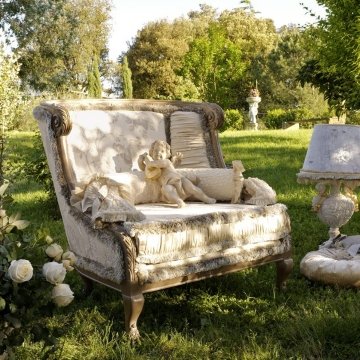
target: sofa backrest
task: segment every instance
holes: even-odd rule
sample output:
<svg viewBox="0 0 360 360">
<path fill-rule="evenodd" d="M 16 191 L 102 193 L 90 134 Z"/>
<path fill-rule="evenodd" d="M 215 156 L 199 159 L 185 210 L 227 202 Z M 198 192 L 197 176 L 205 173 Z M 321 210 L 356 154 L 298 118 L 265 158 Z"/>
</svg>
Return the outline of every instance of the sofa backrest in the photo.
<svg viewBox="0 0 360 360">
<path fill-rule="evenodd" d="M 96 174 L 106 174 L 118 172 L 125 172 L 138 169 L 137 160 L 140 154 L 148 152 L 152 142 L 159 139 L 170 143 L 173 152 L 182 152 L 184 156 L 181 167 L 199 168 L 216 167 L 225 167 L 218 141 L 216 129 L 223 122 L 223 112 L 216 104 L 173 101 L 129 100 L 86 100 L 49 101 L 43 103 L 34 110 L 34 116 L 38 119 L 44 144 L 50 142 L 51 151 L 47 151 L 47 157 L 54 157 L 57 170 L 57 176 L 63 176 L 71 189 L 86 181 Z"/>
</svg>

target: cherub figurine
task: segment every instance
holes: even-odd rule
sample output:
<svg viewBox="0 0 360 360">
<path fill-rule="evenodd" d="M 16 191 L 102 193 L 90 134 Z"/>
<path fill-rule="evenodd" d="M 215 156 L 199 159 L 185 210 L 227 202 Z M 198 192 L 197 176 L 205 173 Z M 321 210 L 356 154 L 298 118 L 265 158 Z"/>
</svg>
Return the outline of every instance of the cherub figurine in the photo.
<svg viewBox="0 0 360 360">
<path fill-rule="evenodd" d="M 199 200 L 209 204 L 214 204 L 216 200 L 207 196 L 200 188 L 194 185 L 192 181 L 185 176 L 176 171 L 175 167 L 181 163 L 182 155 L 181 153 L 177 153 L 172 157 L 170 145 L 166 142 L 161 140 L 157 140 L 150 146 L 149 154 L 145 153 L 139 156 L 138 162 L 139 168 L 145 172 L 145 176 L 150 179 L 159 181 L 161 186 L 161 192 L 165 200 L 170 203 L 176 203 L 180 207 L 184 207 L 185 203 L 184 200 L 189 197 L 192 196 Z"/>
</svg>

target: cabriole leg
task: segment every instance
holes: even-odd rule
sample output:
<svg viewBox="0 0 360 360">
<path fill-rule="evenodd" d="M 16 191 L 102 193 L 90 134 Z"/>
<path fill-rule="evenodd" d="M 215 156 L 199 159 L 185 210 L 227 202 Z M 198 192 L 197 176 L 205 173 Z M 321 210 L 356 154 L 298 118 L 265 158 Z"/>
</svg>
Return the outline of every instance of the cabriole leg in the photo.
<svg viewBox="0 0 360 360">
<path fill-rule="evenodd" d="M 126 331 L 131 339 L 135 340 L 139 338 L 140 336 L 139 332 L 137 328 L 137 321 L 140 315 L 144 305 L 144 297 L 142 293 L 138 293 L 130 295 L 122 294 L 124 306 L 125 318 L 125 327 Z"/>
<path fill-rule="evenodd" d="M 276 261 L 277 272 L 276 285 L 279 290 L 282 290 L 286 288 L 286 281 L 293 268 L 293 261 L 292 257 L 287 259 L 281 260 L 277 262 Z"/>
</svg>

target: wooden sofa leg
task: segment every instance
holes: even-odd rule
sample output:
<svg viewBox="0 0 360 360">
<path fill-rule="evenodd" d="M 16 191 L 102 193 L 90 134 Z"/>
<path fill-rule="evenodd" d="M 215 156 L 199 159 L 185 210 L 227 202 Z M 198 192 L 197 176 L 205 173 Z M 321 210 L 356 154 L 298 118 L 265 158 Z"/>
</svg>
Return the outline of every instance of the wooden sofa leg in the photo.
<svg viewBox="0 0 360 360">
<path fill-rule="evenodd" d="M 94 281 L 81 274 L 80 275 L 84 283 L 84 294 L 85 296 L 89 296 L 93 290 L 94 286 Z"/>
<path fill-rule="evenodd" d="M 144 304 L 144 297 L 142 293 L 131 294 L 133 295 L 122 294 L 124 306 L 125 320 L 125 327 L 126 331 L 131 339 L 134 340 L 138 339 L 140 336 L 139 332 L 137 328 L 137 321 L 142 311 Z"/>
<path fill-rule="evenodd" d="M 289 259 L 284 259 L 277 262 L 276 261 L 277 272 L 276 285 L 279 290 L 284 290 L 286 287 L 286 281 L 293 268 L 293 259 L 291 258 L 287 258 Z"/>
</svg>

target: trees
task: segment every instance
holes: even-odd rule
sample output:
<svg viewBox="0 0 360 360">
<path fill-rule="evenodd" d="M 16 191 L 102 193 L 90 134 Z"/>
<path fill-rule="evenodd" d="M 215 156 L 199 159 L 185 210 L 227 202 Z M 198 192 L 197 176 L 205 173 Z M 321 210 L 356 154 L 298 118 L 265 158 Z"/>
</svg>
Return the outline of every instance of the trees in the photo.
<svg viewBox="0 0 360 360">
<path fill-rule="evenodd" d="M 123 91 L 123 98 L 128 99 L 132 99 L 133 97 L 132 77 L 132 74 L 130 69 L 128 65 L 128 61 L 126 55 L 123 60 L 121 71 L 122 82 L 123 86 L 122 85 Z"/>
<path fill-rule="evenodd" d="M 9 2 L 2 2 L 0 6 L 0 24 L 7 32 L 8 39 L 11 35 L 16 40 L 15 47 L 20 55 L 19 61 L 21 64 L 20 75 L 24 84 L 37 91 L 49 91 L 55 93 L 70 91 L 80 91 L 86 89 L 88 68 L 92 65 L 94 55 L 101 58 L 107 51 L 106 44 L 108 33 L 108 22 L 110 15 L 110 0 L 16 0 Z"/>
<path fill-rule="evenodd" d="M 91 67 L 88 72 L 88 94 L 90 97 L 97 98 L 101 98 L 102 92 L 102 91 L 99 68 L 98 61 L 96 55 L 93 59 Z"/>
<path fill-rule="evenodd" d="M 126 55 L 133 75 L 133 90 L 135 98 L 158 98 L 162 99 L 181 98 L 191 98 L 195 96 L 193 86 L 186 86 L 186 81 L 179 73 L 184 57 L 187 52 L 189 47 L 189 42 L 193 39 L 192 27 L 188 20 L 179 19 L 171 23 L 164 20 L 149 23 L 142 29 L 138 33 L 133 44 L 130 47 Z"/>
<path fill-rule="evenodd" d="M 323 116 L 327 112 L 328 108 L 327 103 L 317 89 L 307 84 L 301 86 L 297 76 L 301 66 L 305 63 L 309 56 L 309 52 L 306 45 L 307 37 L 307 30 L 293 26 L 284 26 L 277 32 L 277 40 L 274 46 L 260 70 L 260 75 L 258 79 L 262 85 L 263 93 L 263 109 L 268 110 L 278 108 L 289 109 L 294 108 L 311 110 L 312 116 L 317 117 Z"/>
<path fill-rule="evenodd" d="M 190 45 L 190 49 L 186 55 L 182 70 L 182 74 L 194 84 L 199 92 L 199 99 L 217 103 L 226 108 L 233 106 L 236 103 L 237 95 L 234 91 L 244 72 L 245 68 L 244 64 L 241 60 L 241 50 L 232 42 L 226 36 L 225 30 L 216 23 L 211 23 L 208 28 L 207 33 L 203 36 L 196 38 Z"/>
<path fill-rule="evenodd" d="M 360 91 L 360 79 L 359 81 L 360 70 L 360 8 L 357 0 L 344 0 L 340 2 L 335 0 L 316 0 L 320 5 L 324 5 L 326 8 L 327 17 L 319 21 L 316 27 L 312 27 L 308 41 L 311 54 L 310 58 L 302 68 L 300 73 L 299 78 L 303 84 L 308 82 L 319 88 L 324 94 L 329 101 L 330 105 L 336 109 L 338 114 L 350 109 L 360 109 L 360 99 L 358 95 Z"/>
<path fill-rule="evenodd" d="M 3 185 L 4 175 L 4 165 L 6 138 L 7 131 L 12 125 L 15 119 L 19 105 L 22 103 L 22 94 L 20 90 L 20 80 L 18 76 L 19 68 L 16 56 L 6 54 L 2 43 L 0 43 L 0 127 L 0 185 Z"/>
<path fill-rule="evenodd" d="M 182 18 L 169 22 L 164 20 L 147 24 L 137 35 L 127 54 L 133 77 L 134 96 L 142 98 L 193 99 L 217 102 L 225 107 L 234 107 L 245 106 L 248 92 L 255 82 L 258 68 L 272 48 L 276 37 L 275 28 L 272 21 L 257 19 L 253 11 L 248 8 L 240 8 L 218 14 L 211 6 L 201 5 L 199 11 L 190 12 L 188 18 Z"/>
</svg>

